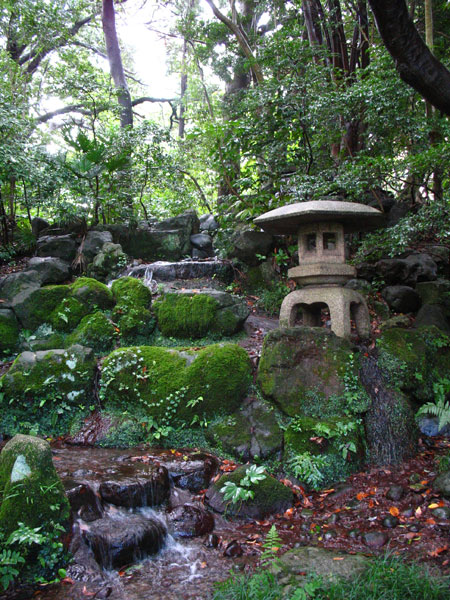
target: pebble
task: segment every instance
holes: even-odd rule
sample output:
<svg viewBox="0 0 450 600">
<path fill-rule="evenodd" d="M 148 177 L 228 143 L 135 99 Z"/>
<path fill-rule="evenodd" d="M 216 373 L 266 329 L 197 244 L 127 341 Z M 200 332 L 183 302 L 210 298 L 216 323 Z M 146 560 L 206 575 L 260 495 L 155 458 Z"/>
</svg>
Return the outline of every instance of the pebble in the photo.
<svg viewBox="0 0 450 600">
<path fill-rule="evenodd" d="M 350 538 L 354 539 L 360 536 L 361 535 L 361 531 L 358 529 L 354 529 L 350 530 L 349 534 L 348 534 Z"/>
<path fill-rule="evenodd" d="M 325 532 L 323 536 L 325 540 L 330 540 L 336 538 L 337 536 L 336 532 L 333 530 L 327 530 L 329 531 Z"/>
<path fill-rule="evenodd" d="M 217 548 L 217 547 L 219 543 L 219 537 L 215 534 L 214 533 L 209 535 L 208 536 L 205 542 L 205 546 L 209 548 Z"/>
<path fill-rule="evenodd" d="M 439 519 L 449 519 L 450 517 L 450 508 L 447 506 L 441 506 L 443 507 L 438 507 L 432 510 L 432 512 L 433 516 Z"/>
<path fill-rule="evenodd" d="M 366 532 L 363 536 L 364 543 L 371 548 L 380 548 L 385 545 L 388 540 L 388 537 L 386 533 L 379 531 L 374 531 L 372 532 Z"/>
<path fill-rule="evenodd" d="M 238 541 L 234 540 L 232 540 L 226 547 L 224 551 L 224 556 L 229 557 L 235 557 L 242 556 L 243 554 L 243 550 L 241 545 Z"/>
<path fill-rule="evenodd" d="M 391 486 L 388 490 L 386 494 L 386 498 L 395 502 L 399 501 L 404 495 L 405 493 L 405 489 L 400 485 L 395 484 Z"/>
<path fill-rule="evenodd" d="M 401 514 L 405 517 L 408 518 L 412 517 L 414 514 L 414 509 L 411 507 L 407 507 L 409 508 L 404 509 Z"/>
<path fill-rule="evenodd" d="M 399 523 L 399 519 L 396 517 L 391 515 L 387 515 L 383 520 L 382 523 L 383 526 L 391 529 L 396 527 Z"/>
</svg>

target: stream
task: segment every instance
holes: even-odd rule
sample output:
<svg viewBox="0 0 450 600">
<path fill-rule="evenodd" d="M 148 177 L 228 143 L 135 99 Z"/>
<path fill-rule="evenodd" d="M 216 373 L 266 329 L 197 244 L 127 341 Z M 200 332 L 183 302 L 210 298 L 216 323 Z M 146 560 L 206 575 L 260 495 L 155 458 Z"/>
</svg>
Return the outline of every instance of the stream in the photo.
<svg viewBox="0 0 450 600">
<path fill-rule="evenodd" d="M 212 595 L 214 582 L 226 579 L 233 567 L 240 569 L 255 562 L 257 555 L 243 551 L 240 543 L 246 536 L 239 525 L 209 511 L 203 504 L 204 490 L 218 471 L 218 461 L 214 456 L 201 452 L 189 451 L 185 453 L 176 451 L 135 448 L 123 450 L 67 446 L 53 449 L 54 464 L 62 480 L 70 501 L 74 515 L 72 540 L 70 546 L 74 559 L 67 569 L 66 580 L 41 591 L 40 598 L 47 600 L 77 599 L 87 597 L 127 600 L 141 599 L 164 600 L 204 600 Z"/>
</svg>

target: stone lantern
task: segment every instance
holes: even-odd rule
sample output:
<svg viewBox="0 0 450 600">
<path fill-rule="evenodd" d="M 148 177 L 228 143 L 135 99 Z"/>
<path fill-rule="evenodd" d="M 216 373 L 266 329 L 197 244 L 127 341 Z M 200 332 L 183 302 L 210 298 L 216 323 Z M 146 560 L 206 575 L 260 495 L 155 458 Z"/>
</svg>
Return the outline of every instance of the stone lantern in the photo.
<svg viewBox="0 0 450 600">
<path fill-rule="evenodd" d="M 294 326 L 298 305 L 302 310 L 304 324 L 310 326 L 320 326 L 321 309 L 326 305 L 330 313 L 332 331 L 338 336 L 348 338 L 351 333 L 351 319 L 354 320 L 358 335 L 362 338 L 368 338 L 370 331 L 370 321 L 367 305 L 362 295 L 354 290 L 343 287 L 346 282 L 355 277 L 355 268 L 345 263 L 345 233 L 367 230 L 374 228 L 382 224 L 384 215 L 377 209 L 361 204 L 329 199 L 289 205 L 267 212 L 253 221 L 266 231 L 273 234 L 298 234 L 298 246 L 299 266 L 289 269 L 288 276 L 303 287 L 288 294 L 282 303 L 279 320 L 282 327 Z"/>
</svg>

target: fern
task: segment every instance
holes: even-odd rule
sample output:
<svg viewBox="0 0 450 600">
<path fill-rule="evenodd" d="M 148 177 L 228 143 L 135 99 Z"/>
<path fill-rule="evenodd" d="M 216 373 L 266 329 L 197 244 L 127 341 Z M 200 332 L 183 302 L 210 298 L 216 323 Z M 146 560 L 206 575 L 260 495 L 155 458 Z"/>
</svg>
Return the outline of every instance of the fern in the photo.
<svg viewBox="0 0 450 600">
<path fill-rule="evenodd" d="M 445 400 L 441 398 L 436 402 L 429 402 L 425 404 L 420 408 L 416 414 L 416 419 L 424 415 L 430 415 L 437 416 L 439 421 L 438 426 L 439 431 L 446 425 L 450 423 L 450 402 Z"/>
<path fill-rule="evenodd" d="M 264 549 L 261 555 L 261 564 L 265 567 L 278 562 L 277 553 L 283 543 L 278 533 L 275 525 L 273 524 L 268 532 L 264 541 L 262 545 Z"/>
<path fill-rule="evenodd" d="M 317 489 L 322 483 L 324 476 L 322 470 L 327 466 L 328 461 L 326 456 L 314 456 L 307 452 L 294 454 L 288 461 L 290 467 L 295 476 L 309 485 Z"/>
</svg>

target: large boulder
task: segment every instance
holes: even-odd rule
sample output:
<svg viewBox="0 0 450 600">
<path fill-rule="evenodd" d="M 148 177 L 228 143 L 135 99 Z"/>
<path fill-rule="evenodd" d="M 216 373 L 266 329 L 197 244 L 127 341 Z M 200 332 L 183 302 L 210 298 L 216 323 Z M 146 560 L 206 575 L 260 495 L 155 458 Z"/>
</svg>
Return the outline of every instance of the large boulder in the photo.
<svg viewBox="0 0 450 600">
<path fill-rule="evenodd" d="M 214 252 L 212 244 L 212 238 L 208 235 L 204 233 L 198 233 L 190 236 L 190 241 L 193 248 L 192 254 L 194 258 L 205 258 L 209 257 L 214 256 Z"/>
<path fill-rule="evenodd" d="M 265 397 L 276 405 L 286 414 L 293 417 L 299 415 L 321 417 L 346 414 L 350 407 L 353 412 L 361 412 L 367 409 L 367 400 L 363 392 L 358 390 L 356 361 L 349 342 L 322 328 L 296 327 L 277 329 L 269 332 L 265 338 L 258 370 L 257 381 Z"/>
<path fill-rule="evenodd" d="M 53 464 L 51 450 L 48 442 L 36 437 L 20 434 L 13 437 L 4 447 L 0 455 L 0 530 L 7 535 L 17 529 L 19 521 L 32 528 L 36 527 L 47 528 L 53 523 L 68 526 L 70 511 L 69 503 L 65 495 L 63 487 Z"/>
<path fill-rule="evenodd" d="M 115 313 L 123 314 L 125 312 L 134 309 L 149 309 L 151 304 L 151 293 L 148 287 L 143 284 L 140 280 L 133 277 L 122 277 L 113 281 L 111 288 L 114 298 L 116 302 Z"/>
<path fill-rule="evenodd" d="M 128 256 L 124 253 L 121 245 L 110 242 L 106 242 L 102 247 L 99 253 L 94 257 L 92 262 L 88 267 L 87 272 L 89 276 L 103 282 L 113 279 L 119 275 L 126 265 L 128 261 Z M 108 232 L 100 232 L 103 233 L 110 233 Z"/>
<path fill-rule="evenodd" d="M 272 235 L 264 232 L 260 232 L 252 230 L 246 230 L 237 234 L 233 241 L 233 248 L 230 256 L 237 258 L 244 263 L 250 266 L 256 266 L 262 261 L 273 248 L 274 240 Z"/>
<path fill-rule="evenodd" d="M 97 309 L 107 310 L 114 306 L 114 299 L 111 290 L 104 284 L 92 278 L 84 277 L 79 277 L 71 286 L 71 295 L 80 302 L 84 304 L 88 308 L 90 312 Z"/>
<path fill-rule="evenodd" d="M 423 304 L 427 304 L 440 305 L 449 319 L 450 317 L 450 281 L 443 279 L 439 279 L 435 281 L 425 282 L 419 282 L 415 288 L 421 299 Z"/>
<path fill-rule="evenodd" d="M 87 233 L 83 245 L 83 254 L 85 258 L 87 263 L 91 263 L 94 258 L 103 248 L 104 244 L 113 242 L 112 235 L 109 231 L 100 231 L 92 230 Z"/>
<path fill-rule="evenodd" d="M 0 309 L 0 352 L 11 352 L 17 345 L 19 337 L 19 326 L 14 313 L 11 309 Z"/>
<path fill-rule="evenodd" d="M 33 352 L 29 351 L 22 352 L 16 359 L 8 371 L 1 379 L 3 396 L 0 401 L 1 415 L 1 431 L 8 434 L 15 433 L 19 423 L 28 424 L 30 428 L 46 434 L 53 433 L 66 433 L 73 421 L 85 407 L 92 403 L 93 386 L 96 364 L 92 350 L 75 344 L 66 350 L 60 349 Z"/>
<path fill-rule="evenodd" d="M 33 331 L 42 324 L 48 322 L 50 315 L 54 310 L 63 300 L 69 296 L 70 292 L 69 286 L 63 285 L 52 285 L 34 289 L 31 285 L 27 290 L 14 297 L 11 305 L 19 321 L 24 328 Z"/>
<path fill-rule="evenodd" d="M 98 311 L 82 318 L 75 330 L 67 337 L 67 345 L 79 344 L 93 349 L 96 354 L 105 354 L 112 350 L 118 335 L 114 323 L 110 320 L 102 312 Z"/>
<path fill-rule="evenodd" d="M 420 297 L 414 289 L 408 286 L 402 285 L 396 285 L 392 286 L 388 286 L 382 290 L 382 296 L 392 310 L 396 312 L 406 313 L 415 312 L 420 308 L 421 302 Z"/>
<path fill-rule="evenodd" d="M 417 313 L 414 328 L 435 326 L 447 335 L 450 335 L 450 323 L 443 308 L 437 304 L 424 304 Z"/>
<path fill-rule="evenodd" d="M 39 238 L 36 245 L 36 250 L 37 256 L 42 257 L 50 256 L 59 258 L 70 263 L 75 258 L 77 245 L 71 234 L 67 235 L 55 236 L 50 235 L 44 236 Z"/>
<path fill-rule="evenodd" d="M 415 286 L 416 282 L 427 281 L 434 281 L 437 277 L 437 265 L 433 259 L 427 254 L 413 254 L 405 258 L 400 258 L 382 259 L 376 263 L 376 269 L 380 277 L 388 284 L 394 285 L 399 284 L 410 286 Z"/>
<path fill-rule="evenodd" d="M 70 277 L 70 264 L 56 257 L 32 257 L 28 264 L 28 269 L 37 272 L 40 277 L 41 285 L 48 284 L 59 284 L 67 281 Z"/>
<path fill-rule="evenodd" d="M 266 473 L 264 479 L 256 483 L 251 485 L 249 489 L 254 492 L 254 497 L 244 502 L 240 501 L 233 503 L 224 499 L 224 494 L 220 491 L 228 481 L 238 486 L 246 474 L 249 466 L 241 466 L 231 473 L 225 474 L 209 488 L 206 497 L 207 504 L 217 512 L 244 518 L 261 519 L 273 514 L 282 513 L 292 506 L 293 502 L 293 492 L 274 478 Z"/>
<path fill-rule="evenodd" d="M 200 231 L 205 232 L 205 231 L 210 232 L 216 232 L 219 228 L 219 224 L 213 214 L 204 214 L 199 217 L 199 227 Z"/>
<path fill-rule="evenodd" d="M 41 279 L 38 273 L 34 271 L 23 271 L 8 275 L 0 280 L 0 298 L 3 302 L 3 307 L 9 307 L 14 308 L 14 304 L 20 304 L 24 301 L 36 290 L 40 288 L 41 284 Z"/>
<path fill-rule="evenodd" d="M 147 346 L 122 348 L 112 352 L 103 363 L 101 381 L 101 395 L 106 409 L 128 409 L 135 415 L 140 414 L 153 417 L 160 425 L 163 420 L 175 421 L 186 420 L 191 421 L 194 415 L 210 417 L 217 414 L 228 414 L 238 407 L 246 393 L 250 382 L 251 366 L 247 353 L 234 343 L 207 347 L 199 351 L 180 351 L 158 347 Z M 192 406 L 187 405 L 191 399 Z"/>
<path fill-rule="evenodd" d="M 153 304 L 157 317 L 158 327 L 164 335 L 185 338 L 199 338 L 208 334 L 231 335 L 240 330 L 249 314 L 249 310 L 246 304 L 239 298 L 228 293 L 210 289 L 204 289 L 200 291 L 184 290 L 177 293 L 166 294 Z"/>
<path fill-rule="evenodd" d="M 32 234 L 37 238 L 39 237 L 41 233 L 50 227 L 50 223 L 44 219 L 40 217 L 34 217 L 31 222 Z"/>
</svg>

